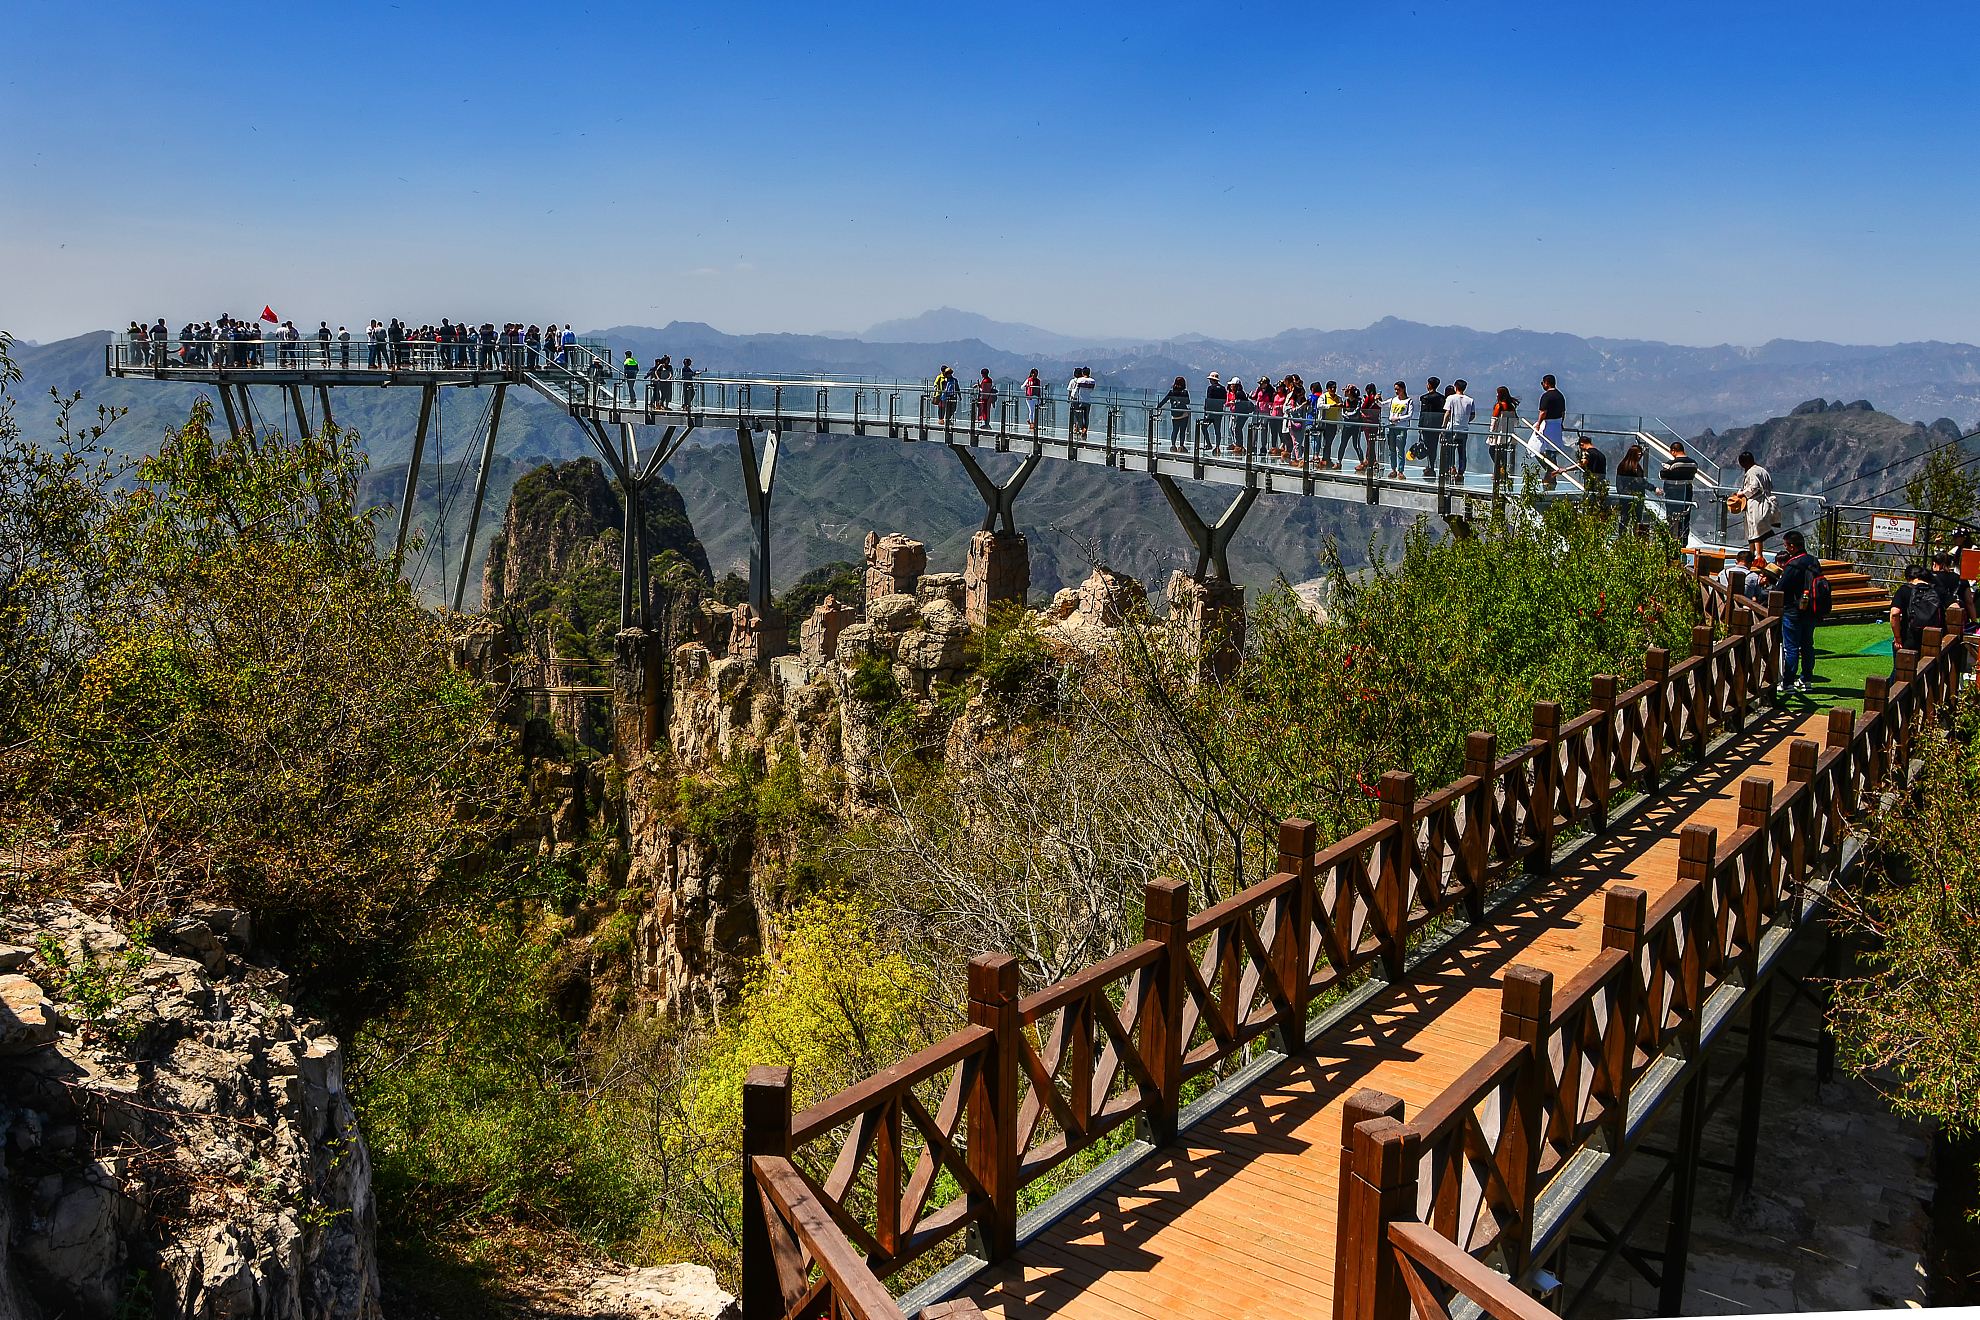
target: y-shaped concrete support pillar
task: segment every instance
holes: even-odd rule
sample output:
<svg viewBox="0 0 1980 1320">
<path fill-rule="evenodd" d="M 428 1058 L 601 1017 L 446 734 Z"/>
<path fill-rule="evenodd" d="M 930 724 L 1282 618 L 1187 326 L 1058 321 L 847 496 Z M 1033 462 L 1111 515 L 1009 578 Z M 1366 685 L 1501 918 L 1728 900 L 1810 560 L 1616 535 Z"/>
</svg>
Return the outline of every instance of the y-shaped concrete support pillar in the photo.
<svg viewBox="0 0 1980 1320">
<path fill-rule="evenodd" d="M 1237 529 L 1260 493 L 1256 488 L 1245 487 L 1214 524 L 1206 524 L 1172 477 L 1157 472 L 1154 477 L 1199 555 L 1193 577 L 1201 582 L 1211 573 L 1227 582 L 1231 580 L 1228 562 L 1228 546 Z"/>
<path fill-rule="evenodd" d="M 1002 533 L 1016 535 L 1014 509 L 1016 498 L 1041 461 L 1041 455 L 1033 454 L 1025 458 L 1016 471 L 1001 485 L 992 480 L 966 448 L 953 448 L 986 506 L 986 513 L 980 530 L 984 532 L 996 531 L 1000 521 Z"/>
<path fill-rule="evenodd" d="M 992 480 L 966 448 L 951 448 L 962 462 L 987 509 L 980 530 L 972 537 L 965 565 L 965 618 L 973 627 L 986 628 L 997 609 L 1009 605 L 1024 608 L 1030 582 L 1027 539 L 1016 529 L 1015 500 L 1042 459 L 1038 454 L 1029 455 L 1002 485 Z"/>
</svg>

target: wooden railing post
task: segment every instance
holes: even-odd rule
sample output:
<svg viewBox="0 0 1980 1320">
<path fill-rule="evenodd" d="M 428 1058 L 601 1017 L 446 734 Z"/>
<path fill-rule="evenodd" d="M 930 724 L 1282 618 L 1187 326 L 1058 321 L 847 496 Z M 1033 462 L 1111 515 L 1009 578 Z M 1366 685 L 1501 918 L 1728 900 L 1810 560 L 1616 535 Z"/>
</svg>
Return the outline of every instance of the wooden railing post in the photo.
<svg viewBox="0 0 1980 1320">
<path fill-rule="evenodd" d="M 1800 785 L 1788 822 L 1788 836 L 1778 861 L 1781 871 L 1782 892 L 1794 905 L 1793 916 L 1798 919 L 1801 894 L 1812 864 L 1821 864 L 1822 824 L 1818 821 L 1815 782 L 1820 754 L 1820 746 L 1810 739 L 1796 739 L 1791 742 L 1787 779 L 1790 785 Z"/>
<path fill-rule="evenodd" d="M 1189 956 L 1187 929 L 1189 890 L 1183 881 L 1161 877 L 1144 887 L 1144 939 L 1163 944 L 1163 954 L 1144 975 L 1138 1021 L 1142 1057 L 1153 1079 L 1155 1093 L 1145 1111 L 1149 1139 L 1159 1145 L 1172 1141 L 1176 1133 L 1182 1085 L 1182 1061 L 1187 1045 L 1182 1034 L 1183 1012 L 1186 990 L 1186 963 Z"/>
<path fill-rule="evenodd" d="M 1279 1048 L 1291 1055 L 1306 1051 L 1306 1023 L 1311 994 L 1309 971 L 1311 963 L 1315 908 L 1314 859 L 1317 846 L 1317 826 L 1310 820 L 1287 819 L 1279 827 L 1277 871 L 1295 876 L 1295 882 L 1278 907 L 1278 929 L 1274 934 L 1272 948 L 1276 972 L 1286 996 L 1286 1017 L 1278 1027 Z"/>
<path fill-rule="evenodd" d="M 1360 1218 L 1369 1214 L 1377 1197 L 1357 1180 L 1356 1153 L 1356 1129 L 1363 1123 L 1385 1120 L 1400 1126 L 1404 1116 L 1403 1100 L 1365 1087 L 1347 1098 L 1343 1111 L 1333 1306 L 1334 1320 L 1352 1320 L 1362 1314 L 1363 1296 L 1370 1286 L 1377 1256 L 1386 1250 L 1385 1244 L 1370 1242 Z"/>
<path fill-rule="evenodd" d="M 1740 830 L 1755 829 L 1760 845 L 1761 860 L 1757 875 L 1749 871 L 1749 882 L 1742 892 L 1740 967 L 1750 981 L 1757 971 L 1760 938 L 1765 917 L 1773 910 L 1779 889 L 1779 859 L 1775 852 L 1771 826 L 1775 785 L 1771 779 L 1751 777 L 1742 780 L 1737 820 Z"/>
<path fill-rule="evenodd" d="M 1670 708 L 1670 653 L 1665 647 L 1651 647 L 1645 653 L 1645 678 L 1652 683 L 1643 732 L 1643 755 L 1645 766 L 1644 793 L 1653 795 L 1661 785 L 1666 754 L 1666 741 Z"/>
<path fill-rule="evenodd" d="M 1654 967 L 1654 952 L 1646 958 L 1642 947 L 1647 919 L 1648 893 L 1636 887 L 1619 885 L 1605 891 L 1603 947 L 1621 952 L 1628 958 L 1628 971 L 1617 993 L 1616 1011 L 1622 1016 L 1610 1045 L 1608 1062 L 1616 1089 L 1615 1103 L 1608 1131 L 1612 1150 L 1621 1150 L 1625 1133 L 1631 1083 L 1637 1048 L 1643 1034 L 1642 1017 L 1646 1010 L 1640 976 L 1646 960 Z"/>
<path fill-rule="evenodd" d="M 1696 761 L 1704 760 L 1711 733 L 1711 713 L 1714 707 L 1713 689 L 1716 679 L 1711 659 L 1714 643 L 1712 629 L 1705 624 L 1693 628 L 1691 655 L 1700 662 L 1691 669 L 1691 699 L 1693 736 L 1692 758 Z"/>
<path fill-rule="evenodd" d="M 1962 675 L 1966 665 L 1966 621 L 1963 610 L 1958 605 L 1950 605 L 1945 612 L 1945 649 L 1952 652 L 1945 687 L 1945 708 L 1942 716 L 1948 728 L 1955 727 Z"/>
<path fill-rule="evenodd" d="M 1684 826 L 1680 836 L 1678 882 L 1694 881 L 1698 887 L 1694 918 L 1689 922 L 1679 979 L 1683 985 L 1690 1011 L 1680 1042 L 1686 1057 L 1698 1056 L 1708 947 L 1719 938 L 1712 914 L 1712 889 L 1717 857 L 1717 828 L 1693 824 Z"/>
<path fill-rule="evenodd" d="M 1401 980 L 1404 974 L 1407 936 L 1405 925 L 1409 911 L 1413 877 L 1417 868 L 1417 841 L 1414 817 L 1416 782 L 1413 773 L 1389 770 L 1379 780 L 1379 817 L 1395 826 L 1382 848 L 1376 895 L 1376 914 L 1380 924 L 1381 954 L 1390 980 Z"/>
<path fill-rule="evenodd" d="M 1007 1258 L 1016 1248 L 1019 1148 L 1017 1101 L 1021 1051 L 1017 961 L 1006 953 L 994 952 L 977 954 L 968 964 L 969 1024 L 989 1028 L 994 1035 L 967 1098 L 967 1152 L 970 1170 L 988 1193 L 989 1203 L 976 1223 L 984 1257 L 992 1262 Z"/>
<path fill-rule="evenodd" d="M 1361 1122 L 1352 1133 L 1354 1174 L 1342 1194 L 1359 1268 L 1350 1272 L 1351 1294 L 1341 1320 L 1410 1320 L 1410 1296 L 1394 1251 L 1387 1240 L 1389 1223 L 1416 1220 L 1420 1138 L 1394 1119 L 1383 1117 Z"/>
<path fill-rule="evenodd" d="M 756 1183 L 752 1160 L 760 1155 L 788 1158 L 790 1151 L 791 1115 L 790 1068 L 757 1064 L 749 1069 L 743 1087 L 741 1263 L 741 1305 L 743 1320 L 781 1320 L 785 1310 L 765 1200 Z"/>
<path fill-rule="evenodd" d="M 1847 708 L 1839 707 L 1830 711 L 1826 734 L 1826 746 L 1840 755 L 1836 765 L 1835 788 L 1830 805 L 1831 818 L 1824 828 L 1825 842 L 1840 851 L 1847 823 L 1855 818 L 1858 799 L 1858 779 L 1865 769 L 1858 761 L 1859 752 L 1856 743 L 1856 714 Z"/>
<path fill-rule="evenodd" d="M 1728 633 L 1735 643 L 1730 649 L 1732 665 L 1731 691 L 1728 695 L 1727 725 L 1729 730 L 1736 732 L 1744 728 L 1749 704 L 1749 686 L 1752 676 L 1750 637 L 1752 630 L 1751 616 L 1745 611 L 1735 610 L 1730 621 Z"/>
<path fill-rule="evenodd" d="M 1465 910 L 1469 920 L 1476 922 L 1483 919 L 1490 858 L 1491 837 L 1496 809 L 1496 735 L 1487 731 L 1474 731 L 1466 737 L 1463 774 L 1476 781 L 1464 800 L 1465 826 L 1459 845 L 1470 881 L 1464 897 Z"/>
<path fill-rule="evenodd" d="M 1541 1119 L 1541 1088 L 1552 1084 L 1548 1074 L 1549 1042 L 1553 1019 L 1553 978 L 1550 972 L 1517 964 L 1507 968 L 1502 981 L 1501 1037 L 1522 1041 L 1528 1047 L 1523 1074 L 1515 1088 L 1513 1111 L 1503 1116 L 1504 1134 L 1501 1138 L 1508 1197 L 1517 1208 L 1517 1220 L 1502 1231 L 1501 1243 L 1515 1275 L 1524 1268 L 1531 1245 L 1535 1201 L 1539 1186 L 1539 1166 L 1548 1135 Z"/>
<path fill-rule="evenodd" d="M 1539 702 L 1535 704 L 1532 726 L 1535 749 L 1533 785 L 1530 822 L 1534 845 L 1527 859 L 1527 869 L 1534 874 L 1547 874 L 1551 869 L 1551 856 L 1557 832 L 1561 791 L 1560 745 L 1561 707 L 1556 702 Z"/>
<path fill-rule="evenodd" d="M 1593 831 L 1599 835 L 1607 832 L 1610 801 L 1617 781 L 1621 776 L 1615 763 L 1619 746 L 1614 719 L 1619 681 L 1614 675 L 1598 674 L 1592 678 L 1590 706 L 1599 716 L 1595 729 L 1593 753 L 1588 769 L 1590 797 L 1594 803 Z"/>
</svg>

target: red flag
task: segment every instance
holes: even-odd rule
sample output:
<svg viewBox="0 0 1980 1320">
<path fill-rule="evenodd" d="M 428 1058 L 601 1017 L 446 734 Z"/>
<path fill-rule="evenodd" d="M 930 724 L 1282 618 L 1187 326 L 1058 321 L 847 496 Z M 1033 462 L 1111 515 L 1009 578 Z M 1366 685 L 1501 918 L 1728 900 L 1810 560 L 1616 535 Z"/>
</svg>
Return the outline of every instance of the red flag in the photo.
<svg viewBox="0 0 1980 1320">
<path fill-rule="evenodd" d="M 278 318 L 270 306 L 265 305 L 260 318 L 262 320 L 270 322 L 277 322 Z"/>
</svg>

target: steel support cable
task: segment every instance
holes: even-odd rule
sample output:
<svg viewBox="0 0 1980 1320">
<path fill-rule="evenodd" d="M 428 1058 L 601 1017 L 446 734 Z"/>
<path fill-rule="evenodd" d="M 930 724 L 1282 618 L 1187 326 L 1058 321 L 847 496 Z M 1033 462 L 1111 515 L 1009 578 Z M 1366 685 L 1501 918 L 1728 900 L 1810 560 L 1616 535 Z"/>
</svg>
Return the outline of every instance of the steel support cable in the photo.
<svg viewBox="0 0 1980 1320">
<path fill-rule="evenodd" d="M 441 585 L 443 592 L 447 583 L 445 541 L 446 531 L 452 511 L 458 502 L 466 481 L 466 462 L 459 463 L 451 482 L 444 475 L 444 443 L 442 431 L 442 417 L 444 410 L 444 393 L 437 396 L 434 423 L 435 467 L 440 474 L 435 481 L 436 525 L 433 542 L 438 546 Z M 479 424 L 471 434 L 484 434 L 493 406 L 492 392 L 484 404 Z M 421 581 L 434 544 L 422 548 L 421 561 L 412 582 L 416 588 Z"/>
<path fill-rule="evenodd" d="M 1860 498 L 1859 503 L 1865 505 L 1874 503 L 1886 496 L 1902 490 L 1909 484 L 1909 478 L 1906 481 L 1883 489 Z M 1792 525 L 1782 530 L 1797 530 L 1818 525 L 1826 516 L 1826 510 L 1814 517 Z M 1954 465 L 1954 470 L 1968 469 L 1980 464 L 1980 453 L 1966 457 Z M 1927 453 L 1935 451 L 1926 451 L 1915 457 L 1922 457 Z M 1979 432 L 1969 434 L 1980 434 Z"/>
</svg>

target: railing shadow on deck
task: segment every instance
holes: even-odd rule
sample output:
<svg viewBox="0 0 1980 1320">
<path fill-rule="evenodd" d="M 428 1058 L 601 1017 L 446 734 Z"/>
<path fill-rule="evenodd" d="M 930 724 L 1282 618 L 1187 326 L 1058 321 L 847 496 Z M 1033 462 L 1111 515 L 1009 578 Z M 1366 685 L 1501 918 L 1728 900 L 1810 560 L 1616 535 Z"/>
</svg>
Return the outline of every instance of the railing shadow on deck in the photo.
<svg viewBox="0 0 1980 1320">
<path fill-rule="evenodd" d="M 1451 922 L 1477 922 L 1508 880 L 1550 868 L 1558 839 L 1584 825 L 1602 833 L 1620 793 L 1657 791 L 1681 749 L 1701 760 L 1716 734 L 1738 730 L 1778 680 L 1779 596 L 1764 613 L 1704 578 L 1698 580 L 1708 616 L 1724 619 L 1722 641 L 1709 623 L 1694 630 L 1692 655 L 1676 663 L 1660 648 L 1645 655 L 1645 681 L 1621 693 L 1614 678 L 1596 678 L 1588 711 L 1565 721 L 1557 704 L 1539 703 L 1530 741 L 1503 758 L 1487 732 L 1467 738 L 1464 777 L 1422 799 L 1407 773 L 1382 776 L 1376 822 L 1321 850 L 1310 821 L 1284 824 L 1276 874 L 1195 915 L 1179 881 L 1148 886 L 1144 941 L 1060 983 L 1019 998 L 1014 963 L 1002 953 L 971 961 L 969 1027 L 796 1116 L 791 1114 L 787 1070 L 755 1069 L 745 1090 L 744 1305 L 747 1320 L 828 1313 L 884 1317 L 882 1281 L 967 1228 L 981 1257 L 993 1263 L 1016 1251 L 1019 1190 L 1134 1120 L 1157 1148 L 1175 1137 L 1186 1085 L 1273 1039 L 1291 1055 L 1306 1051 L 1315 1004 L 1373 974 L 1406 983 L 1412 949 Z M 849 1275 L 848 1258 L 863 1259 L 864 1274 Z"/>
<path fill-rule="evenodd" d="M 1831 711 L 1823 745 L 1804 738 L 1791 743 L 1785 790 L 1766 777 L 1742 780 L 1736 830 L 1722 844 L 1715 828 L 1687 825 L 1680 838 L 1676 884 L 1654 902 L 1631 885 L 1608 888 L 1602 953 L 1557 991 L 1547 972 L 1513 966 L 1504 975 L 1500 1041 L 1477 1065 L 1407 1123 L 1402 1101 L 1370 1090 L 1357 1095 L 1344 1111 L 1340 1242 L 1334 1315 L 1339 1320 L 1427 1320 L 1471 1307 L 1498 1320 L 1526 1320 L 1543 1312 L 1527 1291 L 1543 1256 L 1537 1235 L 1557 1243 L 1569 1213 L 1558 1196 L 1549 1223 L 1541 1224 L 1541 1200 L 1557 1179 L 1589 1186 L 1595 1169 L 1626 1152 L 1658 1107 L 1768 972 L 1766 951 L 1818 909 L 1827 880 L 1841 869 L 1850 825 L 1877 793 L 1906 770 L 1918 729 L 1951 718 L 1959 693 L 1964 621 L 1954 609 L 1944 632 L 1929 632 L 1919 653 L 1899 651 L 1893 676 L 1867 678 L 1863 713 Z"/>
</svg>

